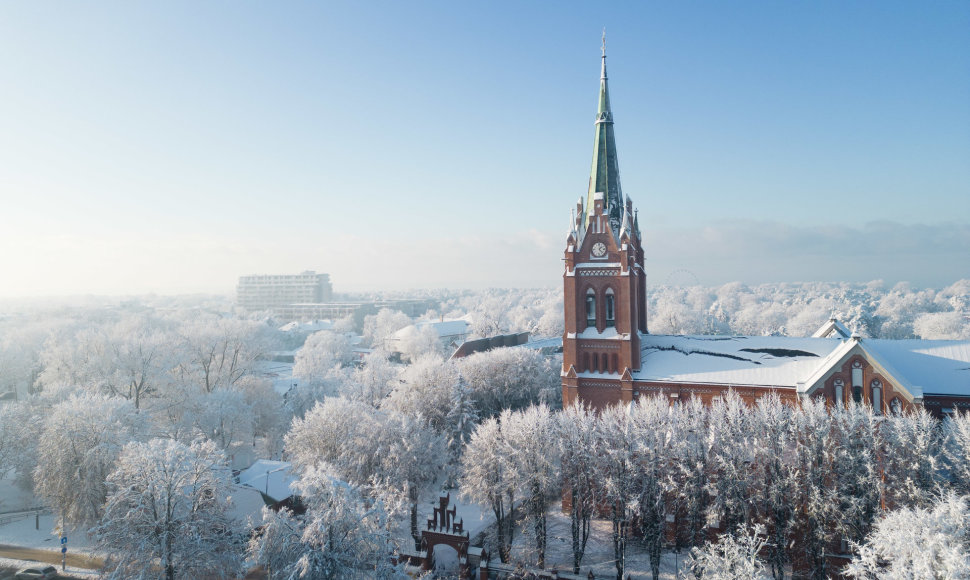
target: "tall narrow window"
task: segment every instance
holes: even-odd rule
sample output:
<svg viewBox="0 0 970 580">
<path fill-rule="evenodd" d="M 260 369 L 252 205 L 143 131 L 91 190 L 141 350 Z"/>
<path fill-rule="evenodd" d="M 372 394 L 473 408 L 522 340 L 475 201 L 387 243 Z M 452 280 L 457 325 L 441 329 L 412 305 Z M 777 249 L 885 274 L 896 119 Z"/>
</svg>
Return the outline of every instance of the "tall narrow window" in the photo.
<svg viewBox="0 0 970 580">
<path fill-rule="evenodd" d="M 605 311 L 606 325 L 607 327 L 611 327 L 615 325 L 615 298 L 612 289 L 608 289 L 606 293 L 605 299 L 606 313 Z"/>
<path fill-rule="evenodd" d="M 861 361 L 855 361 L 852 366 L 853 366 L 851 373 L 852 377 L 852 391 L 853 401 L 858 404 L 862 403 L 862 395 L 863 385 L 862 387 L 863 371 Z"/>
<path fill-rule="evenodd" d="M 587 327 L 592 327 L 596 325 L 596 300 L 594 290 L 588 289 L 586 297 L 586 309 Z"/>
<path fill-rule="evenodd" d="M 881 382 L 878 380 L 873 380 L 871 384 L 872 394 L 872 401 L 873 411 L 875 415 L 881 415 L 882 413 L 881 409 L 882 395 Z"/>
<path fill-rule="evenodd" d="M 834 396 L 836 407 L 844 407 L 844 382 L 841 378 L 837 378 L 834 382 L 835 398 Z"/>
</svg>

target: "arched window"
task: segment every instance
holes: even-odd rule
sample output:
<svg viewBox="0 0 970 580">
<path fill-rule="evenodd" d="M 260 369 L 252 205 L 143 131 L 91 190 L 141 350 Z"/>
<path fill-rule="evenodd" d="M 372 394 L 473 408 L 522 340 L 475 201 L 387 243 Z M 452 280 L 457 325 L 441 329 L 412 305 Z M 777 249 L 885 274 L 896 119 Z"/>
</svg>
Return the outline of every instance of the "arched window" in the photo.
<svg viewBox="0 0 970 580">
<path fill-rule="evenodd" d="M 871 398 L 873 409 L 875 415 L 881 415 L 882 413 L 881 407 L 882 401 L 882 392 L 881 383 L 877 378 L 871 382 L 871 388 L 872 394 Z"/>
<path fill-rule="evenodd" d="M 589 289 L 587 292 L 585 306 L 586 304 L 586 310 L 587 326 L 592 327 L 596 325 L 596 299 L 594 289 Z"/>
<path fill-rule="evenodd" d="M 607 328 L 615 325 L 615 297 L 612 289 L 608 288 L 606 291 L 605 302 L 605 320 Z"/>
<path fill-rule="evenodd" d="M 840 378 L 836 378 L 834 381 L 834 389 L 835 393 L 834 398 L 836 406 L 840 407 L 844 407 L 844 381 Z"/>
</svg>

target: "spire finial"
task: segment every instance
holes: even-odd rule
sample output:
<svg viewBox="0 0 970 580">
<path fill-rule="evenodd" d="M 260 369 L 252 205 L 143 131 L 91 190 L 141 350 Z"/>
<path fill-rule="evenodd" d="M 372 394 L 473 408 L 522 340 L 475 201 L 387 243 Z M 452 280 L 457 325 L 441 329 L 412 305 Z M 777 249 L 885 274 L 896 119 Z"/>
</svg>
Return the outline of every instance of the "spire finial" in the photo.
<svg viewBox="0 0 970 580">
<path fill-rule="evenodd" d="M 607 79 L 606 66 L 606 29 L 604 26 L 602 37 L 602 55 L 601 76 L 601 80 Z"/>
</svg>

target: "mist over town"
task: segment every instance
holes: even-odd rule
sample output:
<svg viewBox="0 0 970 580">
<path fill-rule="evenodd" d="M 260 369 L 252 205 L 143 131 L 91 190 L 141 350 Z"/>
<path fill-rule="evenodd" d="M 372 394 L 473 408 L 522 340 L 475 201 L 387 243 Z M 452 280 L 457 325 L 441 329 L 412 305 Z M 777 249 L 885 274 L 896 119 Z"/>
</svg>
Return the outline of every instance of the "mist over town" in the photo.
<svg viewBox="0 0 970 580">
<path fill-rule="evenodd" d="M 88 3 L 0 4 L 0 305 L 0 578 L 493 579 L 881 579 L 970 577 L 970 95 L 970 6 L 963 3 L 790 5 L 748 0 L 738 3 L 589 5 L 301 2 L 268 5 Z"/>
</svg>

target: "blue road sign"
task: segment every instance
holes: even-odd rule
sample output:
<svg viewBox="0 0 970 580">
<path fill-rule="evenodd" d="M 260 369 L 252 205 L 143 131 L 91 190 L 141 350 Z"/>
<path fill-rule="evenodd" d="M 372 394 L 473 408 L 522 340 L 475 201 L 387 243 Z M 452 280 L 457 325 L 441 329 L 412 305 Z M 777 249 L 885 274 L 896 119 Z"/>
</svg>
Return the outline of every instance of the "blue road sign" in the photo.
<svg viewBox="0 0 970 580">
<path fill-rule="evenodd" d="M 67 547 L 65 546 L 64 545 L 61 549 L 62 554 L 66 553 L 67 551 Z"/>
<path fill-rule="evenodd" d="M 65 536 L 60 538 L 60 542 L 63 546 L 63 544 L 67 544 L 68 540 L 69 539 Z"/>
</svg>

